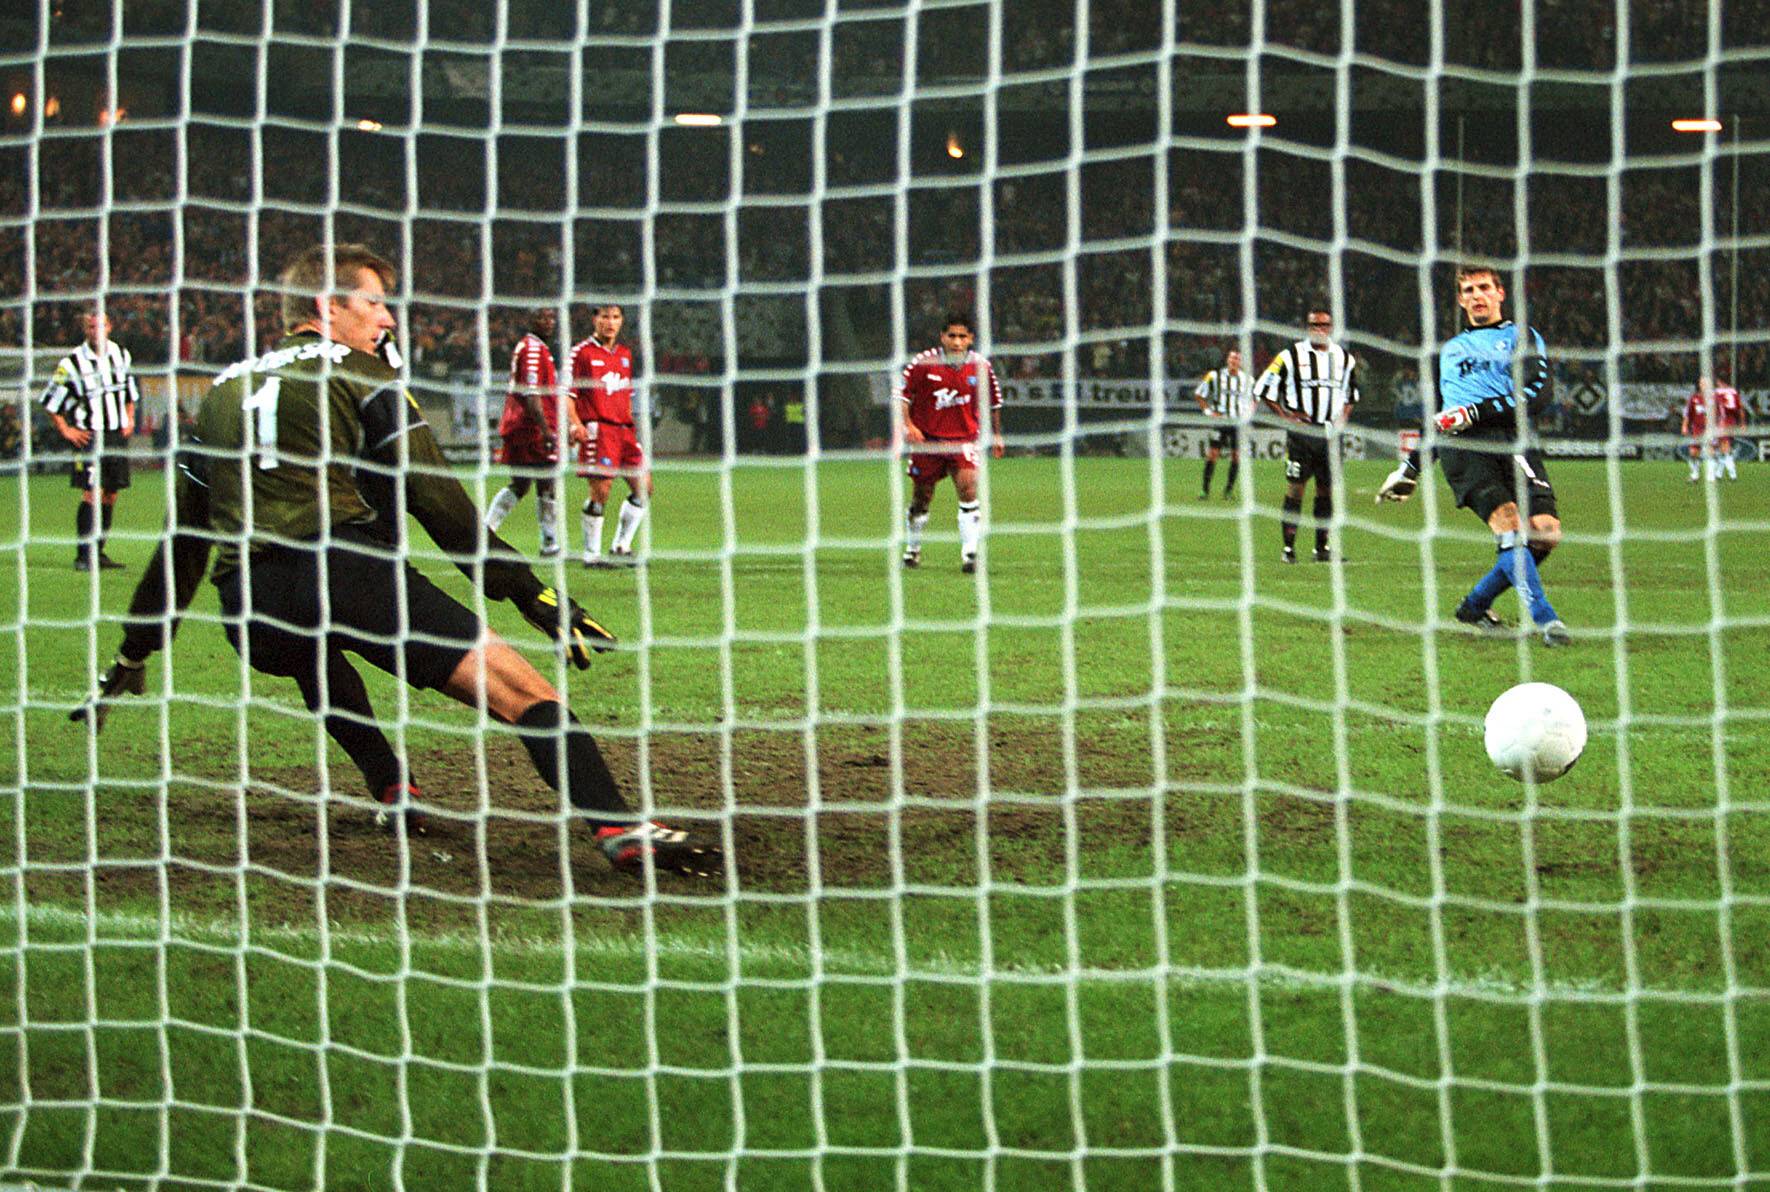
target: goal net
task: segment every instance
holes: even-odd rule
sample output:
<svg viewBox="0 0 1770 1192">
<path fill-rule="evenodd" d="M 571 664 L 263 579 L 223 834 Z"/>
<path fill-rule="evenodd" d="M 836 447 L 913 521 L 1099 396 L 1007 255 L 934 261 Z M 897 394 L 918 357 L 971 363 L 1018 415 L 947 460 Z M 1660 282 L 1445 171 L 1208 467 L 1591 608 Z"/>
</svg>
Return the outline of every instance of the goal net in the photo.
<svg viewBox="0 0 1770 1192">
<path fill-rule="evenodd" d="M 0 1180 L 57 1186 L 1180 1188 L 1742 1187 L 1769 1178 L 1770 809 L 1770 604 L 1764 583 L 1770 402 L 1770 45 L 1750 3 L 1231 5 L 931 2 L 83 4 L 48 1 L 0 16 L 0 369 L 0 616 L 18 644 L 0 652 L 1 1005 Z M 361 776 L 292 683 L 242 661 L 211 583 L 100 730 L 81 720 L 173 510 L 172 464 L 215 377 L 281 339 L 279 273 L 302 248 L 351 241 L 393 261 L 396 367 L 476 508 L 503 501 L 499 536 L 622 640 L 581 673 L 507 604 L 484 599 L 415 520 L 388 547 L 511 642 L 597 738 L 633 807 L 725 845 L 721 877 L 618 874 L 507 723 L 359 663 L 370 703 L 431 813 L 427 836 L 380 832 Z M 1404 450 L 1438 444 L 1439 352 L 1464 326 L 1456 269 L 1491 267 L 1507 318 L 1544 336 L 1551 380 L 1510 494 L 1557 511 L 1560 544 L 1532 558 L 1571 644 L 1550 650 L 1526 601 L 1502 591 L 1479 631 L 1454 612 L 1495 564 L 1495 530 L 1429 455 L 1411 501 L 1374 499 Z M 572 363 L 612 304 L 633 357 L 633 439 L 605 493 L 575 458 L 510 463 L 499 432 L 518 341 L 537 328 L 560 374 L 546 401 L 607 380 Z M 1234 352 L 1251 378 L 1307 333 L 1313 311 L 1357 362 L 1359 400 L 1305 468 L 1292 423 L 1209 410 Z M 86 459 L 39 401 L 96 305 L 132 356 L 142 404 L 96 447 L 130 462 L 129 485 L 66 479 Z M 1592 730 L 1580 765 L 1554 784 L 1514 783 L 1487 761 L 1482 716 L 1499 693 L 1528 680 L 1566 688 Z M 896 398 L 907 362 L 940 344 L 964 317 L 1003 395 L 996 439 L 987 373 L 961 367 L 925 402 L 986 432 L 973 449 L 899 451 Z M 97 537 L 121 568 L 71 569 L 78 541 Z"/>
</svg>

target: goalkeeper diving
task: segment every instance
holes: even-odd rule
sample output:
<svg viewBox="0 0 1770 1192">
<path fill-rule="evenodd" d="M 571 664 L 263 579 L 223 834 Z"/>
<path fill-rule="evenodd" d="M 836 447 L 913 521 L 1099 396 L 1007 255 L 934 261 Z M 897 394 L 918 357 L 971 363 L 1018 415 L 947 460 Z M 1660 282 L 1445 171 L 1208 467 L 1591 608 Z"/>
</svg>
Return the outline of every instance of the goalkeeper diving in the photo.
<svg viewBox="0 0 1770 1192">
<path fill-rule="evenodd" d="M 1483 265 L 1461 269 L 1456 277 L 1457 299 L 1468 326 L 1444 345 L 1438 361 L 1438 409 L 1432 421 L 1439 437 L 1450 439 L 1434 449 L 1459 507 L 1468 508 L 1488 525 L 1496 539 L 1496 561 L 1461 601 L 1454 616 L 1485 634 L 1507 632 L 1491 608 L 1506 588 L 1514 587 L 1546 647 L 1568 645 L 1569 631 L 1547 598 L 1538 570 L 1562 537 L 1557 502 L 1542 453 L 1530 439 L 1530 419 L 1547 407 L 1552 387 L 1544 339 L 1534 328 L 1521 329 L 1503 315 L 1505 289 L 1496 271 Z M 1418 449 L 1385 479 L 1377 494 L 1378 501 L 1404 501 L 1415 492 L 1422 463 Z"/>
<path fill-rule="evenodd" d="M 428 829 L 410 774 L 381 731 L 350 652 L 417 688 L 433 688 L 514 728 L 543 780 L 566 795 L 614 867 L 712 874 L 723 865 L 718 843 L 641 819 L 630 809 L 597 745 L 534 666 L 466 607 L 404 561 L 403 530 L 408 512 L 490 600 L 510 600 L 533 627 L 558 640 L 580 669 L 616 639 L 573 601 L 550 588 L 494 534 L 482 552 L 480 515 L 448 464 L 419 408 L 377 348 L 395 324 L 385 300 L 396 279 L 392 265 L 361 244 L 305 250 L 282 274 L 284 337 L 269 354 L 229 367 L 205 396 L 175 476 L 173 524 L 133 595 L 121 647 L 93 703 L 72 713 L 101 730 L 112 699 L 145 690 L 145 663 L 167 644 L 215 553 L 214 576 L 229 642 L 258 672 L 295 679 L 306 705 L 362 772 L 383 826 L 410 833 Z"/>
</svg>

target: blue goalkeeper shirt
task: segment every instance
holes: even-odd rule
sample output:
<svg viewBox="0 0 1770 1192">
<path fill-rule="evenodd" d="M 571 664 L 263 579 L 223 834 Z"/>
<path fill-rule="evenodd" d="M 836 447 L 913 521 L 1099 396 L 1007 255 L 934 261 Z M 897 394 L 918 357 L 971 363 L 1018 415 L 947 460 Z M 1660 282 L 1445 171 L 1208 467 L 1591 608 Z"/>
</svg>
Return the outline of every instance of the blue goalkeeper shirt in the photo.
<svg viewBox="0 0 1770 1192">
<path fill-rule="evenodd" d="M 1519 346 L 1519 329 L 1511 320 L 1491 325 L 1468 328 L 1445 344 L 1439 357 L 1439 386 L 1440 408 L 1469 407 L 1476 422 L 1463 435 L 1507 439 L 1516 435 L 1516 408 L 1521 400 L 1529 414 L 1535 414 L 1548 402 L 1550 373 L 1543 336 L 1533 328 L 1528 329 L 1529 340 L 1522 351 Z"/>
</svg>

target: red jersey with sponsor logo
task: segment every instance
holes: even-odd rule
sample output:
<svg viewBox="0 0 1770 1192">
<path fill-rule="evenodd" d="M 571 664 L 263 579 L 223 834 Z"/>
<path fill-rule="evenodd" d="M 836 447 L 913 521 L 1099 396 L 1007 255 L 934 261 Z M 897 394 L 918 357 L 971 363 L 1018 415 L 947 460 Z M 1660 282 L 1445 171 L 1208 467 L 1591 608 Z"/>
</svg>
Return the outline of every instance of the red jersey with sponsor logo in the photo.
<svg viewBox="0 0 1770 1192">
<path fill-rule="evenodd" d="M 632 403 L 633 358 L 630 349 L 620 342 L 607 347 L 593 337 L 581 342 L 574 348 L 571 365 L 573 391 L 580 419 L 629 426 L 633 424 Z"/>
<path fill-rule="evenodd" d="M 1712 401 L 1706 401 L 1700 389 L 1692 393 L 1687 400 L 1685 416 L 1688 420 L 1692 434 L 1701 434 L 1708 425 L 1710 413 L 1712 409 L 1714 429 L 1720 431 L 1741 426 L 1744 422 L 1744 410 L 1742 400 L 1737 389 L 1729 386 L 1715 386 L 1712 393 Z"/>
<path fill-rule="evenodd" d="M 524 336 L 513 352 L 509 388 L 499 427 L 501 436 L 508 437 L 538 430 L 527 412 L 526 399 L 530 394 L 539 395 L 548 433 L 557 426 L 557 403 L 554 394 L 557 378 L 555 364 L 549 348 L 539 337 L 531 333 Z"/>
<path fill-rule="evenodd" d="M 918 353 L 903 370 L 896 398 L 908 404 L 909 421 L 930 438 L 945 440 L 977 440 L 980 431 L 979 402 L 986 402 L 991 411 L 1002 408 L 1001 386 L 987 358 L 971 350 L 958 366 L 948 365 L 939 346 Z"/>
</svg>

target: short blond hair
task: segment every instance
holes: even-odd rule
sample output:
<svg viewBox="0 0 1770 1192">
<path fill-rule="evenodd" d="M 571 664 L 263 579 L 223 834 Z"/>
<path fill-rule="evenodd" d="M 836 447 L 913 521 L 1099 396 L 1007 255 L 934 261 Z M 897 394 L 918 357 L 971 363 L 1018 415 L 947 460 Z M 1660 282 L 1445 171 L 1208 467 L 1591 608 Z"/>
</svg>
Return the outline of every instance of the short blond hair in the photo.
<svg viewBox="0 0 1770 1192">
<path fill-rule="evenodd" d="M 1459 290 L 1462 283 L 1465 279 L 1487 275 L 1492 277 L 1495 285 L 1503 287 L 1504 282 L 1498 270 L 1490 266 L 1474 264 L 1459 266 L 1456 273 L 1455 285 Z"/>
<path fill-rule="evenodd" d="M 392 291 L 398 274 L 392 264 L 364 244 L 347 242 L 334 244 L 329 252 L 325 244 L 315 244 L 294 258 L 284 270 L 279 278 L 282 289 L 281 316 L 285 333 L 318 319 L 316 300 L 335 290 L 353 288 L 359 270 L 368 269 L 377 276 L 386 290 Z"/>
</svg>

